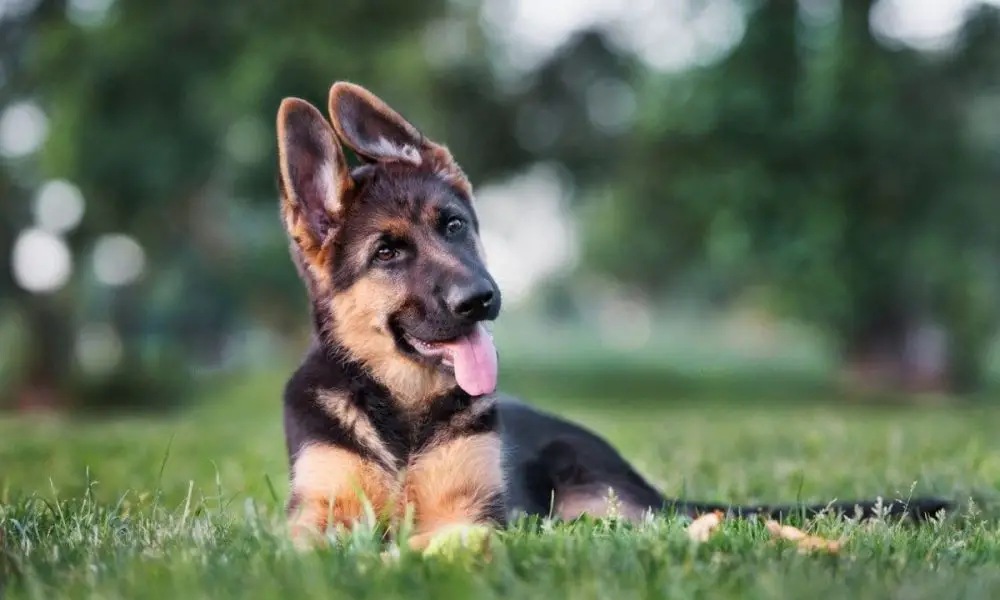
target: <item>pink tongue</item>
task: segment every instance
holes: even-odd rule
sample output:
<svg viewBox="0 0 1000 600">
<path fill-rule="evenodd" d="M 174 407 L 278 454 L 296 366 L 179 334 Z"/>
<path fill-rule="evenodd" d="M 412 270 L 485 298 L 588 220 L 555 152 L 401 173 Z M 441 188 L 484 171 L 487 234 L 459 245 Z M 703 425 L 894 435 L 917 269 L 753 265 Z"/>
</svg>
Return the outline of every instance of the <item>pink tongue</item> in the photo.
<svg viewBox="0 0 1000 600">
<path fill-rule="evenodd" d="M 497 354 L 492 340 L 481 323 L 468 335 L 453 342 L 441 345 L 448 349 L 452 357 L 457 383 L 464 391 L 472 396 L 478 396 L 492 393 L 496 389 L 497 379 Z"/>
</svg>

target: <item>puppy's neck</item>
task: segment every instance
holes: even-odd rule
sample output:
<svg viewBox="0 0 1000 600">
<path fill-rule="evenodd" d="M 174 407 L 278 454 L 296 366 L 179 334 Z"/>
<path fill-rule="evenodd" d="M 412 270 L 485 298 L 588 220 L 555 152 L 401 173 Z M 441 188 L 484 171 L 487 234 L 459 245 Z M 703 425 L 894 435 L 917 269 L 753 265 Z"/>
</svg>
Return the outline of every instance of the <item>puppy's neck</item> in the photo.
<svg viewBox="0 0 1000 600">
<path fill-rule="evenodd" d="M 421 412 L 435 399 L 448 394 L 461 392 L 453 376 L 423 365 L 419 365 L 405 357 L 399 356 L 393 358 L 372 363 L 365 363 L 365 367 L 371 376 L 388 390 L 397 404 L 407 412 Z"/>
<path fill-rule="evenodd" d="M 394 403 L 406 412 L 415 413 L 423 411 L 435 399 L 443 396 L 464 393 L 457 384 L 454 375 L 415 362 L 395 351 L 388 352 L 374 339 L 373 344 L 378 348 L 349 348 L 328 331 L 314 334 L 314 345 L 322 348 L 325 355 L 350 368 L 349 372 L 356 378 L 366 379 L 385 389 Z"/>
</svg>

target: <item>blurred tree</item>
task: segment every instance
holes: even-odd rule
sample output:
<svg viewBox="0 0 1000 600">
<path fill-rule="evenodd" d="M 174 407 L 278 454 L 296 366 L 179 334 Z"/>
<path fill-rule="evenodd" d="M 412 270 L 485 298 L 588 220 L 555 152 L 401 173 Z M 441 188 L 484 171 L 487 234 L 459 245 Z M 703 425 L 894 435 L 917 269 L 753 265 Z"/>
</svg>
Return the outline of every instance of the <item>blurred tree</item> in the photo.
<svg viewBox="0 0 1000 600">
<path fill-rule="evenodd" d="M 993 92 L 1000 41 L 997 9 L 984 7 L 968 20 L 952 53 L 933 56 L 880 44 L 868 22 L 875 0 L 843 0 L 838 21 L 809 27 L 799 17 L 797 3 L 772 0 L 756 3 L 740 45 L 720 64 L 665 78 L 666 87 L 652 86 L 608 201 L 589 223 L 590 257 L 595 265 L 655 291 L 675 282 L 693 265 L 708 265 L 716 283 L 732 290 L 760 281 L 772 285 L 783 307 L 832 331 L 851 370 L 893 386 L 972 388 L 980 383 L 985 352 L 997 332 L 998 293 L 995 267 L 1000 247 L 992 189 L 998 184 L 995 157 L 971 142 L 970 110 L 978 96 Z M 937 356 L 927 325 L 943 325 L 948 335 L 947 351 Z"/>
<path fill-rule="evenodd" d="M 233 354 L 233 334 L 261 323 L 291 335 L 301 328 L 302 295 L 276 215 L 274 114 L 282 96 L 297 95 L 324 107 L 330 82 L 348 78 L 370 87 L 436 138 L 446 140 L 477 183 L 514 173 L 535 160 L 559 163 L 571 174 L 585 224 L 587 265 L 651 292 L 691 282 L 722 300 L 761 282 L 774 290 L 780 308 L 829 329 L 850 367 L 876 367 L 895 385 L 974 387 L 981 378 L 983 356 L 998 327 L 996 184 L 998 180 L 997 86 L 1000 75 L 1000 23 L 996 6 L 974 11 L 949 52 L 930 54 L 886 46 L 869 27 L 873 0 L 842 0 L 826 21 L 802 18 L 800 3 L 780 0 L 749 1 L 745 33 L 733 51 L 717 64 L 672 74 L 653 73 L 600 25 L 581 32 L 514 85 L 498 76 L 476 2 L 386 0 L 296 3 L 296 10 L 261 0 L 76 2 L 40 0 L 21 3 L 0 18 L 0 108 L 25 99 L 38 102 L 48 117 L 48 138 L 40 153 L 2 162 L 0 218 L 0 338 L 7 321 L 18 322 L 16 380 L 1 387 L 14 398 L 82 404 L 152 403 L 181 396 L 192 367 L 227 363 Z M 31 223 L 30 203 L 41 183 L 56 177 L 72 181 L 87 200 L 83 221 L 63 237 L 74 257 L 74 274 L 60 289 L 43 295 L 19 288 L 11 268 L 13 242 Z M 142 277 L 130 282 L 108 282 L 94 263 L 109 234 L 121 233 L 141 244 Z M 943 359 L 925 357 L 928 324 L 945 328 L 949 343 Z M 96 370 L 80 340 L 118 352 L 113 365 Z M 572 304 L 565 295 L 551 310 L 567 312 Z M 119 242 L 113 259 L 127 259 Z"/>
<path fill-rule="evenodd" d="M 20 369 L 19 376 L 31 390 L 30 394 L 9 393 L 17 388 L 6 381 L 0 396 L 0 403 L 13 397 L 26 406 L 49 406 L 56 402 L 57 388 L 52 383 L 66 376 L 69 370 L 67 349 L 70 345 L 66 322 L 61 316 L 66 306 L 66 295 L 48 294 L 36 296 L 18 287 L 14 269 L 14 245 L 21 231 L 19 227 L 30 213 L 31 183 L 34 176 L 34 163 L 19 156 L 6 158 L 0 167 L 0 264 L 0 324 L 14 324 L 18 330 L 13 339 L 22 342 L 21 353 L 12 348 L 5 348 L 5 361 Z M 29 95 L 33 80 L 25 64 L 33 42 L 32 30 L 53 17 L 57 7 L 49 3 L 42 3 L 34 11 L 15 6 L 0 19 L 0 73 L 2 77 L 0 88 L 0 110 L 6 109 Z M 24 329 L 36 332 L 36 336 L 26 336 Z"/>
<path fill-rule="evenodd" d="M 578 32 L 528 76 L 512 99 L 517 107 L 516 130 L 520 143 L 530 151 L 533 160 L 557 162 L 573 174 L 575 184 L 584 189 L 607 182 L 610 166 L 616 164 L 634 115 L 635 95 L 634 82 L 641 80 L 642 68 L 638 61 L 611 42 L 607 33 L 596 27 Z"/>
<path fill-rule="evenodd" d="M 52 300 L 21 291 L 12 297 L 15 311 L 24 317 L 26 353 L 20 393 L 45 387 L 84 406 L 112 403 L 152 403 L 154 389 L 176 399 L 190 366 L 224 361 L 231 333 L 258 319 L 289 332 L 304 301 L 276 215 L 274 116 L 282 96 L 299 95 L 325 109 L 327 91 L 334 80 L 348 78 L 370 87 L 468 158 L 463 165 L 476 179 L 513 170 L 528 158 L 511 134 L 514 113 L 494 85 L 481 35 L 462 7 L 442 0 L 414 3 L 392 1 L 298 2 L 294 10 L 273 2 L 236 0 L 159 2 L 119 0 L 81 15 L 78 3 L 42 0 L 24 25 L 32 34 L 24 49 L 22 94 L 34 95 L 48 115 L 50 134 L 24 193 L 48 176 L 68 179 L 80 187 L 88 203 L 83 221 L 67 240 L 75 254 L 90 259 L 99 236 L 122 232 L 140 242 L 147 268 L 135 283 L 114 287 L 95 281 L 92 270 L 77 268 L 71 281 Z M 94 322 L 110 324 L 121 343 L 121 362 L 98 375 L 81 368 L 72 351 L 81 329 Z M 456 39 L 452 53 L 432 63 L 426 51 L 428 36 L 443 32 Z M 16 205 L 6 227 L 27 225 L 24 197 Z M 3 232 L 0 252 L 8 252 L 17 228 Z"/>
</svg>

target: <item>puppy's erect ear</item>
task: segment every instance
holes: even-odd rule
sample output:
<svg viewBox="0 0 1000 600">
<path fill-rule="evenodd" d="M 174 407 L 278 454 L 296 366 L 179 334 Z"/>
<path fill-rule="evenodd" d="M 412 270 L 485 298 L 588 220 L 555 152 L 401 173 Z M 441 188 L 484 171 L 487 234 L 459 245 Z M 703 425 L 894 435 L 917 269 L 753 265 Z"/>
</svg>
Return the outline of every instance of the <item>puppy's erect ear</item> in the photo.
<svg viewBox="0 0 1000 600">
<path fill-rule="evenodd" d="M 425 166 L 445 179 L 471 197 L 471 186 L 462 170 L 454 160 L 447 148 L 424 137 L 418 129 L 379 98 L 361 86 L 344 81 L 333 84 L 329 97 L 329 114 L 335 130 L 340 139 L 360 157 L 368 161 L 385 162 L 402 162 L 417 166 Z"/>
<path fill-rule="evenodd" d="M 360 86 L 346 82 L 337 82 L 331 88 L 329 98 L 329 111 L 332 123 L 339 137 L 360 157 L 374 161 L 402 161 L 417 165 L 421 164 L 423 152 L 430 144 L 415 127 L 375 95 Z"/>
<path fill-rule="evenodd" d="M 319 110 L 306 101 L 296 98 L 286 98 L 281 103 L 277 117 L 277 130 L 280 176 L 283 195 L 282 212 L 286 228 L 290 236 L 310 262 L 319 259 L 317 255 L 343 215 L 346 198 L 352 187 L 352 182 L 343 152 L 334 132 Z"/>
</svg>

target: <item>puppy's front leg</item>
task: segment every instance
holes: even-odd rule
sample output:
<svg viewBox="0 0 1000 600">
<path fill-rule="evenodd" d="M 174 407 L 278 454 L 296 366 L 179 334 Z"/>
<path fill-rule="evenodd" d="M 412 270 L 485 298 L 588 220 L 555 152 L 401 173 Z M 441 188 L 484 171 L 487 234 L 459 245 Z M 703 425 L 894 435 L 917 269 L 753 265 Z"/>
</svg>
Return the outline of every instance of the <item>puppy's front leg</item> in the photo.
<svg viewBox="0 0 1000 600">
<path fill-rule="evenodd" d="M 461 546 L 480 551 L 486 548 L 492 528 L 505 522 L 504 486 L 500 435 L 494 432 L 486 432 L 455 438 L 433 446 L 423 452 L 412 463 L 408 474 L 407 498 L 414 503 L 415 531 L 409 542 L 410 548 L 430 553 L 449 551 Z"/>
<path fill-rule="evenodd" d="M 296 457 L 292 469 L 291 496 L 288 507 L 291 534 L 298 548 L 307 548 L 319 539 L 329 526 L 341 525 L 350 530 L 364 515 L 364 501 L 370 502 L 377 514 L 382 513 L 390 502 L 393 482 L 391 475 L 377 465 L 350 451 L 334 445 L 322 443 L 311 443 L 303 447 Z"/>
</svg>

